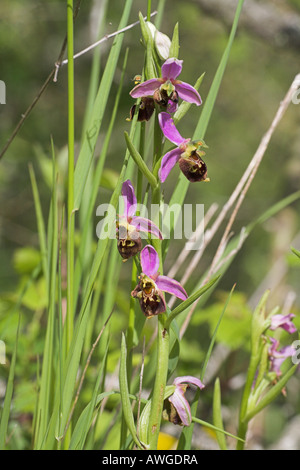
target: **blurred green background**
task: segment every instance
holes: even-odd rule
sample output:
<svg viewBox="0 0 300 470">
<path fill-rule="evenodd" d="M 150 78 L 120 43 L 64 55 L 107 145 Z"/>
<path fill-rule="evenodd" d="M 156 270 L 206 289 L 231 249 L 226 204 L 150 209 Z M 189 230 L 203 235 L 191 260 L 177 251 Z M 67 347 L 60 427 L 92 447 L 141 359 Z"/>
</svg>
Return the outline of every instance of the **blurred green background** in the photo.
<svg viewBox="0 0 300 470">
<path fill-rule="evenodd" d="M 270 124 L 280 103 L 299 69 L 300 48 L 283 41 L 268 42 L 248 29 L 246 21 L 239 28 L 205 139 L 209 147 L 206 160 L 211 183 L 189 185 L 186 203 L 204 203 L 206 212 L 214 202 L 222 208 L 237 184 Z M 67 164 L 67 71 L 64 66 L 59 72 L 57 82 L 49 85 L 0 162 L 0 303 L 4 310 L 39 257 L 35 213 L 28 168 L 29 162 L 34 166 L 44 209 L 47 216 L 50 193 L 49 184 L 51 172 L 51 137 L 54 142 L 62 175 Z M 226 292 L 237 282 L 236 292 L 220 342 L 235 350 L 242 347 L 248 338 L 250 314 L 264 288 L 272 288 L 271 304 L 291 305 L 293 313 L 299 313 L 299 265 L 290 251 L 290 247 L 300 248 L 299 200 L 254 230 L 222 280 L 204 316 L 196 312 L 193 324 L 200 324 L 205 320 L 204 333 L 214 324 L 214 313 L 219 312 Z M 56 62 L 66 31 L 66 2 L 61 0 L 2 0 L 0 24 L 0 79 L 6 83 L 6 105 L 0 105 L 0 151 L 5 144 L 22 115 L 33 100 Z M 298 189 L 300 181 L 300 106 L 292 104 L 275 132 L 255 179 L 239 212 L 233 228 L 235 234 L 275 203 Z M 205 13 L 197 1 L 167 0 L 160 30 L 171 37 L 175 23 L 179 22 L 180 46 L 179 58 L 185 60 L 181 80 L 193 83 L 205 71 L 200 93 L 204 102 L 227 41 L 230 28 L 221 19 Z M 97 204 L 108 201 L 125 152 L 123 133 L 130 125 L 126 120 L 133 102 L 128 93 L 133 86 L 133 77 L 142 71 L 144 50 L 140 44 L 140 27 L 136 26 L 125 34 L 123 50 L 129 46 L 129 56 L 122 99 Z M 101 1 L 83 1 L 75 24 L 75 50 L 81 50 L 95 40 L 97 20 L 101 14 Z M 88 91 L 92 52 L 75 61 L 76 137 L 79 143 Z M 123 0 L 109 0 L 102 34 L 108 34 L 117 31 Z M 193 347 L 196 354 L 200 354 L 196 339 L 191 332 L 184 339 L 189 346 L 182 348 L 182 372 L 188 367 L 193 371 Z M 179 130 L 186 137 L 191 137 L 199 117 L 199 109 L 192 106 L 190 111 L 180 123 Z M 221 229 L 193 274 L 199 278 L 211 261 L 221 235 Z M 267 3 L 292 14 L 299 26 L 300 0 Z M 224 381 L 241 370 L 242 359 L 232 355 L 222 371 Z M 43 285 L 32 292 L 25 307 L 36 311 L 43 308 Z M 275 407 L 276 426 L 271 426 L 266 443 L 277 438 L 281 428 L 281 421 L 290 411 L 285 409 L 283 418 Z M 147 0 L 135 0 L 131 16 L 133 22 L 138 19 L 138 12 L 147 13 Z M 168 254 L 166 273 L 178 256 L 183 244 L 175 242 Z M 105 62 L 111 42 L 107 41 L 97 49 L 101 57 L 101 68 Z M 128 282 L 126 269 L 120 275 L 125 290 L 120 290 L 120 299 L 125 299 Z M 122 66 L 120 61 L 110 101 L 112 106 Z M 171 177 L 165 184 L 166 203 L 173 189 Z M 99 140 L 103 139 L 111 112 L 110 107 Z M 299 408 L 299 399 L 292 394 L 293 410 Z M 236 332 L 231 331 L 234 318 L 238 319 Z M 27 406 L 22 403 L 18 409 L 25 411 Z M 173 168 L 173 179 L 180 169 Z M 224 397 L 230 405 L 230 393 Z M 125 315 L 120 324 L 127 324 Z M 66 189 L 62 183 L 62 195 Z M 158 3 L 153 1 L 153 10 Z"/>
</svg>

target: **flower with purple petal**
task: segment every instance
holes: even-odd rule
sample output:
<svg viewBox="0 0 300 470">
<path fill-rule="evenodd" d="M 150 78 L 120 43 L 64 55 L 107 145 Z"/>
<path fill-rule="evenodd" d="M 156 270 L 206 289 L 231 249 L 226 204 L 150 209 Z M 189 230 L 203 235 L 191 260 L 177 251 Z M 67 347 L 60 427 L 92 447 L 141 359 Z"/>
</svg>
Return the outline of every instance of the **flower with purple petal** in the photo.
<svg viewBox="0 0 300 470">
<path fill-rule="evenodd" d="M 148 219 L 135 215 L 137 208 L 137 200 L 135 194 L 134 189 L 130 180 L 126 180 L 122 186 L 122 193 L 124 204 L 124 210 L 123 215 L 119 217 L 117 224 L 118 251 L 125 260 L 137 254 L 142 248 L 141 238 L 139 232 L 151 233 L 157 238 L 162 239 L 162 235 L 158 227 L 153 222 Z"/>
<path fill-rule="evenodd" d="M 146 245 L 140 253 L 142 272 L 139 278 L 139 283 L 131 293 L 131 296 L 138 299 L 143 312 L 147 318 L 157 315 L 166 311 L 166 304 L 164 298 L 163 292 L 167 292 L 174 295 L 182 300 L 186 300 L 188 296 L 185 290 L 178 281 L 163 275 L 160 275 L 158 271 L 159 267 L 159 258 L 155 249 L 150 245 Z"/>
<path fill-rule="evenodd" d="M 201 391 L 205 386 L 200 380 L 194 377 L 190 376 L 181 376 L 183 377 L 178 377 L 174 380 L 173 385 L 175 385 L 175 391 L 169 398 L 165 400 L 164 404 L 164 408 L 163 417 L 168 420 L 175 424 L 186 426 L 190 425 L 192 421 L 191 411 L 190 406 L 184 395 L 189 385 L 192 384 L 198 387 Z"/>
<path fill-rule="evenodd" d="M 169 114 L 165 112 L 161 112 L 158 117 L 160 126 L 165 137 L 177 146 L 176 148 L 168 152 L 163 156 L 159 173 L 160 182 L 164 182 L 172 169 L 178 161 L 181 170 L 186 177 L 190 182 L 209 181 L 207 177 L 207 166 L 201 157 L 205 155 L 203 148 L 207 147 L 203 141 L 193 142 L 189 139 L 184 139 L 180 134 L 175 125 L 173 120 Z"/>
<path fill-rule="evenodd" d="M 162 78 L 153 78 L 137 85 L 131 90 L 130 95 L 134 98 L 138 98 L 148 96 L 153 96 L 153 98 L 160 106 L 167 107 L 170 112 L 175 112 L 177 109 L 178 97 L 188 102 L 193 103 L 199 106 L 202 102 L 200 95 L 194 87 L 189 84 L 176 79 L 180 74 L 182 70 L 182 65 L 183 61 L 175 58 L 168 58 L 161 67 Z"/>
<path fill-rule="evenodd" d="M 278 350 L 279 345 L 279 341 L 277 339 L 270 337 L 271 344 L 268 351 L 270 363 L 271 363 L 270 371 L 275 372 L 277 377 L 279 377 L 282 373 L 280 369 L 280 368 L 282 364 L 285 360 L 286 358 L 291 357 L 295 354 L 295 348 L 291 345 L 285 346 Z"/>
<path fill-rule="evenodd" d="M 269 328 L 269 329 L 274 331 L 275 330 L 280 327 L 286 331 L 291 334 L 297 331 L 297 329 L 294 324 L 293 325 L 292 318 L 296 316 L 294 314 L 290 313 L 291 314 L 283 315 L 281 314 L 273 315 L 271 319 L 271 324 Z"/>
</svg>

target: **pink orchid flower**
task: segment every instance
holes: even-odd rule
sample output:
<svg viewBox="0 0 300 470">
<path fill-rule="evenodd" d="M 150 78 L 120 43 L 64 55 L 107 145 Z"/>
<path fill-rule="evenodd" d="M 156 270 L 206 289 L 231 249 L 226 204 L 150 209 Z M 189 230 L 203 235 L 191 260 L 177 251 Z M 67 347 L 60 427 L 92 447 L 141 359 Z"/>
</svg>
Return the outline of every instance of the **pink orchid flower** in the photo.
<svg viewBox="0 0 300 470">
<path fill-rule="evenodd" d="M 163 156 L 159 173 L 160 182 L 164 182 L 172 169 L 178 161 L 181 170 L 186 177 L 190 182 L 209 181 L 207 177 L 207 168 L 205 163 L 201 157 L 205 154 L 202 147 L 207 147 L 203 141 L 191 142 L 191 139 L 184 139 L 180 134 L 175 125 L 173 120 L 169 114 L 165 112 L 161 112 L 158 117 L 160 127 L 164 135 L 168 140 L 177 145 L 176 148 L 168 152 Z"/>
<path fill-rule="evenodd" d="M 179 425 L 189 426 L 192 421 L 191 411 L 190 406 L 184 395 L 185 395 L 186 390 L 190 384 L 197 386 L 201 390 L 206 386 L 198 379 L 192 376 L 181 376 L 183 377 L 178 377 L 174 380 L 173 385 L 175 385 L 175 391 L 168 399 L 171 405 L 169 412 L 167 410 L 167 415 L 169 420 L 175 424 L 181 424 Z"/>
</svg>

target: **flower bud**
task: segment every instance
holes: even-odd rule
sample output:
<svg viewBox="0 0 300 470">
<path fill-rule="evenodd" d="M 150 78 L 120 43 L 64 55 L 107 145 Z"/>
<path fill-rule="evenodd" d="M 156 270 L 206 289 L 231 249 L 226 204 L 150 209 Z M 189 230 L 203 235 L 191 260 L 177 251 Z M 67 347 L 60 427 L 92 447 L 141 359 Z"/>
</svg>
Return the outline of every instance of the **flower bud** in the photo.
<svg viewBox="0 0 300 470">
<path fill-rule="evenodd" d="M 148 21 L 146 23 L 151 33 L 153 40 L 154 40 L 155 48 L 160 58 L 160 59 L 165 60 L 169 57 L 169 53 L 171 44 L 171 41 L 167 35 L 158 31 L 154 24 Z"/>
</svg>

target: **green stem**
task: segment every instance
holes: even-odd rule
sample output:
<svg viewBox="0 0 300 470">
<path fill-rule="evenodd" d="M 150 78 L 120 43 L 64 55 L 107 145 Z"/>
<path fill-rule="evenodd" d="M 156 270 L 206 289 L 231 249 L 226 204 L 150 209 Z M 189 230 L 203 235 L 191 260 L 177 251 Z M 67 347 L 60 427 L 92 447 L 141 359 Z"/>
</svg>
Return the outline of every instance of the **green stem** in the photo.
<svg viewBox="0 0 300 470">
<path fill-rule="evenodd" d="M 73 30 L 73 0 L 67 0 L 67 31 L 68 53 L 68 202 L 67 200 L 68 214 L 67 241 L 67 304 L 66 327 L 66 347 L 68 351 L 71 342 L 73 331 L 73 307 L 74 303 L 73 294 L 74 264 L 74 234 L 75 226 L 73 210 L 74 206 L 74 145 L 75 135 L 74 112 L 74 62 L 73 57 L 74 53 Z"/>
</svg>

